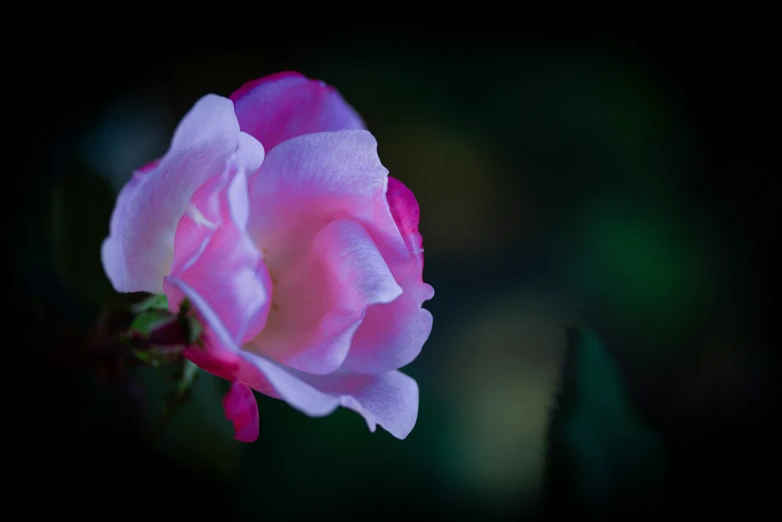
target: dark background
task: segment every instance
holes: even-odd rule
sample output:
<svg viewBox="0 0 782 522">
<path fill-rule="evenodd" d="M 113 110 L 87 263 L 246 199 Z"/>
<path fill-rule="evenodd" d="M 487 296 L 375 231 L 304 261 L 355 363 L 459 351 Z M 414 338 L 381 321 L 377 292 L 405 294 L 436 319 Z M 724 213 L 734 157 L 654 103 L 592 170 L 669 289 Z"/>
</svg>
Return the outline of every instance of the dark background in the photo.
<svg viewBox="0 0 782 522">
<path fill-rule="evenodd" d="M 774 83 L 773 33 L 759 21 L 731 23 L 606 30 L 591 23 L 532 23 L 480 37 L 473 30 L 440 36 L 424 27 L 353 40 L 315 31 L 299 37 L 165 44 L 143 35 L 99 35 L 79 43 L 65 37 L 41 52 L 16 57 L 9 98 L 18 167 L 13 169 L 6 243 L 12 251 L 11 291 L 5 295 L 14 314 L 7 350 L 22 354 L 21 373 L 11 367 L 13 405 L 20 408 L 11 430 L 21 441 L 8 449 L 24 462 L 17 477 L 25 491 L 46 491 L 38 508 L 104 516 L 167 510 L 180 516 L 210 513 L 247 519 L 421 517 L 450 519 L 540 514 L 545 498 L 588 514 L 591 495 L 626 508 L 633 483 L 642 492 L 631 501 L 638 512 L 704 513 L 759 510 L 771 505 L 776 453 L 770 423 L 775 364 L 771 292 L 779 196 L 771 174 L 776 172 L 778 85 Z M 84 367 L 41 364 L 55 322 L 85 331 L 111 296 L 101 271 L 98 247 L 106 233 L 115 194 L 134 169 L 164 152 L 177 121 L 207 92 L 227 96 L 248 80 L 290 69 L 336 86 L 378 139 L 381 162 L 417 194 L 426 253 L 424 279 L 435 287 L 433 332 L 420 357 L 404 370 L 420 382 L 421 400 L 418 425 L 404 442 L 380 430 L 371 435 L 360 417 L 343 409 L 321 420 L 308 418 L 281 402 L 259 396 L 260 440 L 250 445 L 234 442 L 219 405 L 226 383 L 202 374 L 190 401 L 176 414 L 162 439 L 151 436 L 138 420 L 153 418 L 165 388 L 158 371 L 134 373 L 137 385 L 104 383 Z M 582 389 L 567 386 L 566 346 L 580 343 L 573 329 L 597 332 L 612 378 L 596 372 Z M 548 431 L 555 402 L 569 419 L 567 404 L 602 404 L 572 398 L 615 394 L 628 404 L 633 428 L 618 424 L 603 410 L 578 409 L 581 431 L 568 440 L 566 427 Z M 550 480 L 551 454 L 567 447 L 578 456 L 555 462 L 574 487 Z M 601 395 L 600 385 L 615 378 L 624 388 Z"/>
</svg>

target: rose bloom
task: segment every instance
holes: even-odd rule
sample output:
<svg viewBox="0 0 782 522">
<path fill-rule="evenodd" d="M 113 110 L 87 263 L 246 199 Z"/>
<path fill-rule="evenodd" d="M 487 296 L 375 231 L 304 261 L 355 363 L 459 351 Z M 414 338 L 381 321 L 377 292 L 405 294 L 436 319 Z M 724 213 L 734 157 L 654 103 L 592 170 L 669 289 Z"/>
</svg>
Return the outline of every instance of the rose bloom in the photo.
<svg viewBox="0 0 782 522">
<path fill-rule="evenodd" d="M 162 158 L 136 171 L 120 192 L 102 248 L 103 267 L 117 292 L 165 293 L 174 313 L 187 298 L 204 327 L 199 344 L 185 348 L 184 355 L 199 367 L 232 383 L 223 405 L 239 441 L 256 441 L 259 429 L 258 410 L 252 390 L 283 400 L 309 416 L 325 416 L 341 405 L 362 414 L 372 432 L 378 423 L 397 438 L 405 438 L 416 424 L 419 392 L 415 381 L 397 370 L 416 359 L 431 331 L 433 317 L 421 304 L 433 297 L 433 288 L 422 281 L 423 258 L 422 239 L 418 231 L 419 207 L 411 190 L 389 175 L 377 156 L 377 143 L 360 118 L 335 89 L 296 73 L 281 73 L 245 84 L 228 99 L 210 94 L 199 100 L 176 128 L 169 150 Z"/>
</svg>

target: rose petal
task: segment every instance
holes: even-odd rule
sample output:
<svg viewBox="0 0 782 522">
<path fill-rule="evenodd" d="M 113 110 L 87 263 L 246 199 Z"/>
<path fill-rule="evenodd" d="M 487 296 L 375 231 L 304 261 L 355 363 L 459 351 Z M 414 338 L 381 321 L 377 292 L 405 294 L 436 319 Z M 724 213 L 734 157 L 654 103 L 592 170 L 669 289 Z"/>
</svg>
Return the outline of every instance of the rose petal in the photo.
<svg viewBox="0 0 782 522">
<path fill-rule="evenodd" d="M 375 304 L 369 308 L 363 321 L 353 338 L 350 350 L 344 362 L 344 367 L 359 373 L 378 374 L 401 368 L 416 359 L 431 332 L 433 320 L 431 313 L 420 305 L 433 295 L 432 287 L 418 281 L 402 282 L 403 293 L 399 298 L 389 304 Z M 429 288 L 430 292 L 426 294 L 417 287 L 418 293 L 414 292 L 414 285 Z"/>
<path fill-rule="evenodd" d="M 407 264 L 413 260 L 395 224 L 384 198 L 388 172 L 377 157 L 377 142 L 368 131 L 341 131 L 311 134 L 287 140 L 272 150 L 257 173 L 248 177 L 250 185 L 251 214 L 249 232 L 258 245 L 267 252 L 266 259 L 271 271 L 276 272 L 279 267 L 288 266 L 304 255 L 314 236 L 326 223 L 335 219 L 349 217 L 363 224 L 374 238 L 381 238 L 377 245 L 398 281 L 397 267 L 403 266 L 401 272 L 409 272 L 410 268 Z"/>
<path fill-rule="evenodd" d="M 391 303 L 373 305 L 368 310 L 365 318 L 354 337 L 350 351 L 344 363 L 344 367 L 360 373 L 384 373 L 407 365 L 417 357 L 431 332 L 433 318 L 430 312 L 422 308 L 422 303 L 435 295 L 432 287 L 422 281 L 423 259 L 422 239 L 418 230 L 420 210 L 414 195 L 403 183 L 389 176 L 388 190 L 386 196 L 391 214 L 410 252 L 416 259 L 413 270 L 399 283 L 403 289 L 403 295 Z"/>
<path fill-rule="evenodd" d="M 400 372 L 394 371 L 379 375 L 366 375 L 352 374 L 341 370 L 328 375 L 313 375 L 289 368 L 257 354 L 241 350 L 235 346 L 228 331 L 206 301 L 187 284 L 172 277 L 168 277 L 164 280 L 172 311 L 176 312 L 183 298 L 188 297 L 204 326 L 204 348 L 192 347 L 185 350 L 185 355 L 202 369 L 233 382 L 237 380 L 263 394 L 284 400 L 294 407 L 311 416 L 322 416 L 330 414 L 338 406 L 348 407 L 361 414 L 366 420 L 370 430 L 374 431 L 377 423 L 396 437 L 402 439 L 408 435 L 415 425 L 418 411 L 418 387 L 414 380 Z"/>
<path fill-rule="evenodd" d="M 420 208 L 413 192 L 400 181 L 393 177 L 389 176 L 386 197 L 394 221 L 411 253 L 419 255 L 423 261 L 423 239 L 419 232 Z"/>
<path fill-rule="evenodd" d="M 230 390 L 223 400 L 223 405 L 225 413 L 227 419 L 233 422 L 235 433 L 235 439 L 242 442 L 253 442 L 258 439 L 259 429 L 259 417 L 257 403 L 251 389 L 238 381 L 234 381 L 231 385 Z"/>
<path fill-rule="evenodd" d="M 185 283 L 198 294 L 208 299 L 209 306 L 227 330 L 233 344 L 239 345 L 256 336 L 263 328 L 268 317 L 272 288 L 269 274 L 260 252 L 245 231 L 249 212 L 246 178 L 242 169 L 234 173 L 232 167 L 221 174 L 209 180 L 195 192 L 187 211 L 178 224 L 175 240 L 175 256 L 171 276 Z"/>
<path fill-rule="evenodd" d="M 374 432 L 378 424 L 398 439 L 405 439 L 415 425 L 418 413 L 419 390 L 416 381 L 401 372 L 394 371 L 379 375 L 362 375 L 339 372 L 327 375 L 313 375 L 285 368 L 263 357 L 243 351 L 244 362 L 241 366 L 240 377 L 245 384 L 272 397 L 283 399 L 292 406 L 310 416 L 322 416 L 330 414 L 338 405 L 349 408 L 364 416 L 370 431 Z"/>
<path fill-rule="evenodd" d="M 176 257 L 172 276 L 165 277 L 163 286 L 172 312 L 177 313 L 184 299 L 189 299 L 204 329 L 201 346 L 186 347 L 184 355 L 201 368 L 218 376 L 232 381 L 240 360 L 237 355 L 241 343 L 257 334 L 264 326 L 270 304 L 271 284 L 268 272 L 257 248 L 244 232 L 248 219 L 246 179 L 242 170 L 234 172 L 236 166 L 231 166 L 223 174 L 208 181 L 194 194 L 192 207 L 180 222 L 176 236 Z"/>
<path fill-rule="evenodd" d="M 228 159 L 236 152 L 241 139 L 242 151 L 237 160 L 249 169 L 257 169 L 264 152 L 259 142 L 246 137 L 240 138 L 239 126 L 230 100 L 213 95 L 208 95 L 199 100 L 179 125 L 173 137 L 170 149 L 162 159 L 136 172 L 120 193 L 110 223 L 110 234 L 102 246 L 102 259 L 105 270 L 115 289 L 120 292 L 142 291 L 156 293 L 162 292 L 162 277 L 168 274 L 173 260 L 174 236 L 178 221 L 185 211 L 192 195 L 201 184 L 224 170 Z"/>
<path fill-rule="evenodd" d="M 237 148 L 232 158 L 233 162 L 237 167 L 241 167 L 248 173 L 254 173 L 261 165 L 265 157 L 265 151 L 260 142 L 250 135 L 244 132 L 239 132 L 237 143 Z"/>
<path fill-rule="evenodd" d="M 268 151 L 287 139 L 316 132 L 357 129 L 365 129 L 363 121 L 353 108 L 349 106 L 335 88 L 331 87 L 320 81 L 308 79 L 299 73 L 287 72 L 276 74 L 249 82 L 231 95 L 241 129 L 258 139 Z"/>
<path fill-rule="evenodd" d="M 305 256 L 292 265 L 275 271 L 274 304 L 265 328 L 248 346 L 255 351 L 293 368 L 309 373 L 326 374 L 338 370 L 348 353 L 353 335 L 370 305 L 393 302 L 402 292 L 368 232 L 358 222 L 348 219 L 338 219 L 330 222 L 319 231 Z"/>
</svg>

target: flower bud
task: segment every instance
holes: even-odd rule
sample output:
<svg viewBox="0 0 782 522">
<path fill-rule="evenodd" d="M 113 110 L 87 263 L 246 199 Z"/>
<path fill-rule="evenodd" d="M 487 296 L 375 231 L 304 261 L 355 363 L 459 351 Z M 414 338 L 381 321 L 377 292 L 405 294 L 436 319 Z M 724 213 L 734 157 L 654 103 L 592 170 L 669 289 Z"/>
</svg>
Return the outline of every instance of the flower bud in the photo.
<svg viewBox="0 0 782 522">
<path fill-rule="evenodd" d="M 186 347 L 197 343 L 202 329 L 197 319 L 188 313 L 191 308 L 183 303 L 179 313 L 175 314 L 164 308 L 154 307 L 148 307 L 140 310 L 134 320 L 126 337 L 127 341 L 133 346 L 133 350 L 137 357 L 143 361 L 156 366 L 180 360 L 182 350 Z"/>
</svg>

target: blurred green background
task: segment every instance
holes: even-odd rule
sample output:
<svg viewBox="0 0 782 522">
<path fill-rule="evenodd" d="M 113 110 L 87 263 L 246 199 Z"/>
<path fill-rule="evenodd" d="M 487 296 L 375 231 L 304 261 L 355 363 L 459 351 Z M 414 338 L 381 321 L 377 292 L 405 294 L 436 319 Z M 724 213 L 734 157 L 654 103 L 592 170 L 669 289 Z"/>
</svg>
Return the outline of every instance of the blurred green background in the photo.
<svg viewBox="0 0 782 522">
<path fill-rule="evenodd" d="M 11 195 L 21 210 L 10 232 L 15 249 L 13 281 L 25 295 L 13 306 L 42 311 L 78 332 L 92 326 L 102 305 L 115 299 L 101 270 L 99 253 L 116 193 L 133 169 L 163 154 L 178 120 L 206 92 L 227 96 L 246 81 L 283 70 L 294 70 L 336 86 L 376 136 L 382 163 L 415 192 L 420 205 L 426 259 L 424 277 L 437 293 L 425 306 L 434 314 L 434 330 L 420 357 L 404 370 L 420 383 L 421 403 L 416 429 L 402 442 L 381 431 L 370 434 L 360 416 L 343 409 L 326 418 L 310 419 L 283 403 L 259 395 L 260 437 L 255 444 L 236 443 L 219 404 L 228 384 L 203 373 L 189 402 L 175 414 L 162 439 L 151 436 L 140 419 L 154 418 L 166 390 L 160 371 L 132 372 L 133 382 L 102 382 L 94 372 L 71 365 L 35 366 L 41 398 L 26 412 L 37 472 L 62 488 L 80 488 L 82 499 L 103 498 L 121 511 L 165 504 L 183 514 L 192 508 L 245 519 L 392 516 L 460 518 L 539 514 L 546 504 L 597 513 L 633 498 L 635 508 L 652 511 L 675 501 L 703 510 L 703 498 L 737 498 L 754 477 L 727 471 L 762 460 L 771 390 L 770 317 L 762 289 L 769 280 L 777 203 L 762 118 L 773 89 L 759 74 L 769 69 L 761 52 L 743 54 L 717 34 L 692 39 L 627 32 L 583 39 L 543 37 L 497 43 L 426 44 L 399 39 L 284 45 L 248 41 L 201 46 L 116 48 L 115 60 L 105 61 L 94 47 L 53 49 L 28 81 L 39 86 L 20 180 L 28 189 Z M 28 313 L 23 345 L 34 363 L 50 346 L 47 330 Z M 65 68 L 53 78 L 46 71 L 58 63 Z M 765 484 L 757 478 L 751 490 L 759 495 Z M 81 505 L 71 496 L 63 506 Z"/>
</svg>

